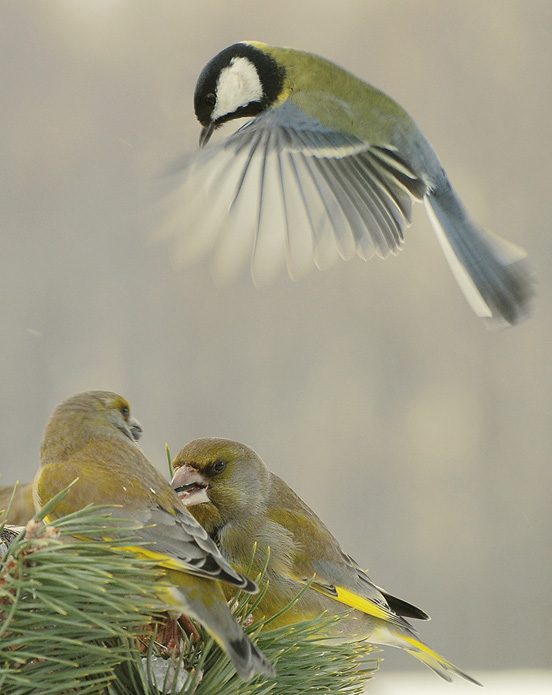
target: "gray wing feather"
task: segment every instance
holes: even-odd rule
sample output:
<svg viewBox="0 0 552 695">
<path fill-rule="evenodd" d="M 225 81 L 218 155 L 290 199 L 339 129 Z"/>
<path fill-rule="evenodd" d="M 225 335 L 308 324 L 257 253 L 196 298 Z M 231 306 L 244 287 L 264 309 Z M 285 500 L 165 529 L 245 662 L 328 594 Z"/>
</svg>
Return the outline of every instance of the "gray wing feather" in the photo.
<svg viewBox="0 0 552 695">
<path fill-rule="evenodd" d="M 138 539 L 142 547 L 156 553 L 161 553 L 182 563 L 190 574 L 221 580 L 253 593 L 258 589 L 253 582 L 233 568 L 222 555 L 215 544 L 203 528 L 189 513 L 178 510 L 173 514 L 162 508 L 158 507 L 141 511 L 134 511 L 129 521 L 129 509 L 115 508 L 111 510 L 112 518 L 120 520 L 123 527 L 128 526 L 130 521 L 137 522 L 142 526 L 138 529 L 132 528 L 129 535 Z"/>
<path fill-rule="evenodd" d="M 213 252 L 211 261 L 214 274 L 222 278 L 234 274 L 249 255 L 254 279 L 259 282 L 271 280 L 283 265 L 294 279 L 307 273 L 314 264 L 324 269 L 340 257 L 347 259 L 356 253 L 366 259 L 375 254 L 384 257 L 399 250 L 404 240 L 404 227 L 410 223 L 412 199 L 422 199 L 427 192 L 427 185 L 411 171 L 394 150 L 374 146 L 356 137 L 328 129 L 289 102 L 250 121 L 229 137 L 196 153 L 187 163 L 185 177 L 169 201 L 164 234 L 179 238 L 181 256 L 194 260 L 209 249 Z"/>
</svg>

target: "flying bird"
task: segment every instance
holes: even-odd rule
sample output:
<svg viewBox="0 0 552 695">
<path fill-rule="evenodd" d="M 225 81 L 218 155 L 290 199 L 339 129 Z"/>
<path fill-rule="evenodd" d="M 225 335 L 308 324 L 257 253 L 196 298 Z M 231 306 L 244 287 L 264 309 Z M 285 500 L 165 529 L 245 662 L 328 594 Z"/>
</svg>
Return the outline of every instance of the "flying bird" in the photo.
<svg viewBox="0 0 552 695">
<path fill-rule="evenodd" d="M 411 117 L 390 97 L 322 57 L 294 49 L 274 47 L 253 40 L 230 45 L 209 61 L 198 78 L 194 99 L 195 113 L 202 126 L 199 150 L 185 160 L 183 178 L 166 201 L 166 218 L 160 233 L 175 238 L 175 257 L 190 262 L 211 249 L 213 274 L 221 278 L 232 275 L 249 256 L 255 283 L 269 282 L 284 265 L 292 278 L 301 278 L 314 264 L 322 270 L 339 258 L 386 256 L 399 252 L 404 242 L 404 228 L 411 223 L 412 202 L 423 201 L 441 246 L 456 279 L 472 309 L 492 327 L 515 324 L 527 316 L 534 293 L 533 276 L 523 249 L 479 227 L 471 218 L 453 189 L 436 153 Z M 227 138 L 207 146 L 214 132 L 228 122 L 245 117 L 251 120 Z"/>
</svg>

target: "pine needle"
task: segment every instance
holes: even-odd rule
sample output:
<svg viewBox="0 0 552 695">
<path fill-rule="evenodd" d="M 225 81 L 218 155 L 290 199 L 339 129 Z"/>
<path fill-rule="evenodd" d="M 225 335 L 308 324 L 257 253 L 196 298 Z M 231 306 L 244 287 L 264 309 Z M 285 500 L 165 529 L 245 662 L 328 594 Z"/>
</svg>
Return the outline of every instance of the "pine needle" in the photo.
<svg viewBox="0 0 552 695">
<path fill-rule="evenodd" d="M 304 695 L 317 693 L 359 695 L 379 664 L 364 641 L 337 645 L 325 640 L 340 617 L 324 617 L 270 630 L 270 622 L 249 624 L 259 597 L 240 593 L 233 602 L 235 614 L 277 669 L 277 679 L 259 677 L 248 682 L 241 680 L 224 652 L 217 646 L 201 626 L 197 626 L 200 638 L 196 641 L 183 630 L 180 653 L 175 656 L 163 645 L 161 632 L 162 608 L 156 598 L 155 586 L 162 580 L 158 568 L 122 549 L 130 539 L 91 542 L 83 539 L 92 536 L 108 536 L 115 524 L 103 507 L 89 507 L 58 520 L 53 524 L 44 524 L 37 518 L 47 516 L 49 503 L 12 542 L 0 564 L 0 692 L 4 695 L 131 695 L 269 695 Z M 128 534 L 131 538 L 134 527 L 128 526 Z M 258 580 L 263 591 L 262 575 Z"/>
</svg>

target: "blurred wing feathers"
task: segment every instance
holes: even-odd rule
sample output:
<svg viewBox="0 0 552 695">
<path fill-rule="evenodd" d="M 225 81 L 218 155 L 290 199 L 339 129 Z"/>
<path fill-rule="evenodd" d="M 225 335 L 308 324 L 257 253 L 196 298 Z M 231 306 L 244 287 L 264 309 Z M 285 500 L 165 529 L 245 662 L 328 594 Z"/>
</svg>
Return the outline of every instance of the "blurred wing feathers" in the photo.
<svg viewBox="0 0 552 695">
<path fill-rule="evenodd" d="M 328 129 L 289 101 L 252 120 L 226 139 L 199 151 L 189 158 L 184 179 L 167 201 L 165 235 L 178 239 L 177 260 L 192 260 L 211 249 L 213 274 L 223 279 L 235 273 L 249 255 L 255 282 L 271 281 L 284 265 L 293 279 L 303 276 L 314 265 L 325 269 L 340 257 L 347 259 L 358 253 L 365 260 L 376 254 L 383 258 L 398 251 L 403 243 L 404 227 L 411 222 L 412 199 L 423 199 L 428 190 L 425 182 L 416 176 L 393 150 L 372 145 L 354 136 Z"/>
</svg>

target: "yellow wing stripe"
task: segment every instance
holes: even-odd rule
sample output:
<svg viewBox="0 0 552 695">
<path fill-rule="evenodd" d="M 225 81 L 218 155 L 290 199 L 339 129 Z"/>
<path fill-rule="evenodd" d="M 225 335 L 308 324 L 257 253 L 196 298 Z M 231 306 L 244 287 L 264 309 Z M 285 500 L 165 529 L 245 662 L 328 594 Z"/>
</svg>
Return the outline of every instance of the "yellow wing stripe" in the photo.
<svg viewBox="0 0 552 695">
<path fill-rule="evenodd" d="M 114 546 L 113 549 L 122 552 L 130 552 L 141 558 L 155 560 L 159 566 L 167 569 L 171 569 L 179 571 L 189 571 L 189 567 L 183 562 L 169 556 L 165 554 L 151 551 L 140 546 Z M 48 525 L 56 520 L 48 516 L 43 519 Z M 104 537 L 104 540 L 112 541 L 116 539 L 111 537 Z M 84 540 L 91 540 L 87 538 Z"/>
<path fill-rule="evenodd" d="M 190 568 L 183 562 L 162 553 L 152 551 L 140 546 L 117 546 L 115 549 L 122 552 L 126 551 L 131 552 L 140 557 L 147 559 L 155 560 L 160 567 L 180 571 L 189 571 Z"/>
<path fill-rule="evenodd" d="M 343 587 L 335 587 L 337 594 L 337 599 L 330 594 L 323 591 L 323 587 L 315 583 L 310 586 L 319 592 L 331 597 L 346 605 L 372 616 L 390 622 L 395 622 L 391 619 L 396 616 L 392 613 L 379 606 L 375 603 L 354 593 Z"/>
<path fill-rule="evenodd" d="M 141 558 L 155 560 L 160 567 L 173 570 L 189 572 L 190 568 L 186 563 L 162 553 L 152 551 L 140 546 L 116 546 L 112 549 L 123 552 L 130 552 Z M 54 523 L 56 519 L 50 515 L 44 516 L 44 522 L 50 524 Z M 104 537 L 104 540 L 112 541 L 116 539 L 111 537 Z"/>
</svg>

